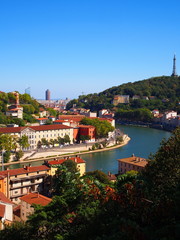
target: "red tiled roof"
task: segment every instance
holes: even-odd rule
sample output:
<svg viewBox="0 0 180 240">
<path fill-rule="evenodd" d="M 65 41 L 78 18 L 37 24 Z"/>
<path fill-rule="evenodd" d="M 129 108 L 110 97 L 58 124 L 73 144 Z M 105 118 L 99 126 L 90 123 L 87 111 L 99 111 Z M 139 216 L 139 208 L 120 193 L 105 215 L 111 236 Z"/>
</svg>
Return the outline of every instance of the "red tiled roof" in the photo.
<svg viewBox="0 0 180 240">
<path fill-rule="evenodd" d="M 65 125 L 57 124 L 52 125 L 54 124 L 50 125 L 46 125 L 36 126 L 20 127 L 12 127 L 0 128 L 0 133 L 18 133 L 25 129 L 26 128 L 30 128 L 36 131 L 41 131 L 52 130 L 65 129 L 69 129 L 73 128 Z"/>
<path fill-rule="evenodd" d="M 5 213 L 5 205 L 0 204 L 0 217 L 3 218 Z"/>
<path fill-rule="evenodd" d="M 61 119 L 53 121 L 56 123 L 61 122 L 70 122 L 67 120 L 59 120 Z"/>
<path fill-rule="evenodd" d="M 54 124 L 50 125 L 33 126 L 29 127 L 33 129 L 36 131 L 40 131 L 51 130 L 66 129 L 71 129 L 73 128 L 65 125 L 59 124 L 52 125 Z"/>
<path fill-rule="evenodd" d="M 95 128 L 95 126 L 89 125 L 80 125 L 77 127 L 84 128 Z"/>
<path fill-rule="evenodd" d="M 48 120 L 48 118 L 37 118 L 38 121 L 43 120 Z"/>
<path fill-rule="evenodd" d="M 4 128 L 0 128 L 0 133 L 18 133 L 25 129 L 27 127 L 6 127 Z"/>
<path fill-rule="evenodd" d="M 71 160 L 77 163 L 85 163 L 85 162 L 82 158 L 78 157 L 70 157 L 72 158 L 64 159 L 60 159 L 49 161 L 48 160 L 48 164 L 53 165 L 57 165 L 61 164 L 66 161 L 69 160 Z"/>
<path fill-rule="evenodd" d="M 0 192 L 0 202 L 12 204 L 14 203 L 8 199 L 4 194 L 5 193 Z"/>
<path fill-rule="evenodd" d="M 32 204 L 36 204 L 44 206 L 48 205 L 48 204 L 53 200 L 49 198 L 42 195 L 38 193 L 31 193 L 29 194 L 28 194 L 20 198 L 21 200 L 26 202 L 32 205 Z"/>
<path fill-rule="evenodd" d="M 39 165 L 41 166 L 36 166 L 28 167 L 28 166 L 24 168 L 11 169 L 3 171 L 0 171 L 0 175 L 2 175 L 7 176 L 9 172 L 10 177 L 11 176 L 12 176 L 24 174 L 32 172 L 34 172 L 47 170 L 51 169 L 49 167 L 44 165 Z"/>
</svg>

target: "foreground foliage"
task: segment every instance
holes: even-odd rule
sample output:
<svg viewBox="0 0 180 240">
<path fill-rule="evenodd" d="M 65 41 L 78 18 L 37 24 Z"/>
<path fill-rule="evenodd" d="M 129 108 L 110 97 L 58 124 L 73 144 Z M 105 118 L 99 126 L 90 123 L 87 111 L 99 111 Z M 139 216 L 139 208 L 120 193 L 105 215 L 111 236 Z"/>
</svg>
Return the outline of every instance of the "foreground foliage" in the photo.
<svg viewBox="0 0 180 240">
<path fill-rule="evenodd" d="M 119 176 L 117 182 L 113 185 L 105 181 L 100 180 L 101 173 L 92 173 L 80 178 L 74 170 L 74 166 L 66 165 L 72 170 L 67 173 L 67 167 L 64 165 L 59 169 L 54 182 L 53 188 L 56 195 L 51 203 L 45 207 L 35 206 L 35 213 L 31 216 L 26 224 L 15 224 L 0 232 L 0 239 L 24 239 L 39 239 L 48 240 L 52 239 L 71 240 L 115 240 L 119 239 L 126 240 L 152 240 L 156 239 L 161 240 L 172 240 L 179 239 L 180 235 L 180 143 L 180 129 L 177 129 L 169 140 L 163 141 L 158 152 L 154 155 L 145 169 L 140 175 L 135 171 Z"/>
</svg>

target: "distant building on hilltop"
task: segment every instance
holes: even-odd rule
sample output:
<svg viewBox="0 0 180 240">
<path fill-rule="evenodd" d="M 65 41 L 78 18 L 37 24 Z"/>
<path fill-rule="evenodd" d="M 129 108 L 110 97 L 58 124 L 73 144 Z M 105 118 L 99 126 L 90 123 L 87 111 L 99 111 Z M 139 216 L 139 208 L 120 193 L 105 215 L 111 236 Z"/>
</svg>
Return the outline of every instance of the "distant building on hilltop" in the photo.
<svg viewBox="0 0 180 240">
<path fill-rule="evenodd" d="M 129 103 L 129 95 L 115 95 L 112 103 L 113 103 L 114 106 L 116 106 L 120 103 L 126 104 Z"/>
<path fill-rule="evenodd" d="M 48 100 L 49 102 L 50 98 L 50 90 L 48 88 L 45 93 L 45 100 Z"/>
</svg>

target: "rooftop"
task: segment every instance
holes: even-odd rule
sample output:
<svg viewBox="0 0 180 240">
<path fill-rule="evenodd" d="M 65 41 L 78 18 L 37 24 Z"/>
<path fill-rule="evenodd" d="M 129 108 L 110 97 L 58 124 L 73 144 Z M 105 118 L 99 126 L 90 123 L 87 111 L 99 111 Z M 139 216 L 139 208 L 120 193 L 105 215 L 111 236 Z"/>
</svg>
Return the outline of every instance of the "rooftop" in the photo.
<svg viewBox="0 0 180 240">
<path fill-rule="evenodd" d="M 53 125 L 46 125 L 36 126 L 20 127 L 10 127 L 0 128 L 0 133 L 18 133 L 22 131 L 27 128 L 37 131 L 43 131 L 52 130 L 65 129 L 69 129 L 73 128 L 65 125 L 59 124 L 55 124 Z"/>
<path fill-rule="evenodd" d="M 0 202 L 11 204 L 13 204 L 13 202 L 8 199 L 4 194 L 5 193 L 0 192 Z"/>
<path fill-rule="evenodd" d="M 71 160 L 77 163 L 85 163 L 85 162 L 82 158 L 78 157 L 69 157 L 71 158 L 66 158 L 60 159 L 49 161 L 48 162 L 49 165 L 56 165 L 61 164 L 66 161 L 69 160 Z"/>
<path fill-rule="evenodd" d="M 7 176 L 9 173 L 9 176 L 12 176 L 24 174 L 34 172 L 40 171 L 49 170 L 49 167 L 44 165 L 39 165 L 41 166 L 27 166 L 23 168 L 11 169 L 3 171 L 0 171 L 0 175 L 5 176 Z"/>
<path fill-rule="evenodd" d="M 49 198 L 42 195 L 38 193 L 30 193 L 20 198 L 21 200 L 26 202 L 32 205 L 32 204 L 36 204 L 44 206 L 48 205 L 48 204 L 53 200 Z"/>
<path fill-rule="evenodd" d="M 122 162 L 131 164 L 139 166 L 144 167 L 146 166 L 148 162 L 147 159 L 139 157 L 133 156 L 131 157 L 122 159 L 118 159 L 119 162 Z"/>
</svg>

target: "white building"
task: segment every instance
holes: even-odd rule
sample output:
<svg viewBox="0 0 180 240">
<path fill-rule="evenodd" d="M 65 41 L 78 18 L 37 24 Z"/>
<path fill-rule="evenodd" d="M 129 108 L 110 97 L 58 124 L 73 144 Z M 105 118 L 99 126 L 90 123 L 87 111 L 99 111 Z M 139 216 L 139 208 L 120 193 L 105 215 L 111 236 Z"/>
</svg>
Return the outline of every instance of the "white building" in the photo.
<svg viewBox="0 0 180 240">
<path fill-rule="evenodd" d="M 4 134 L 8 134 L 15 135 L 18 137 L 22 137 L 24 135 L 28 136 L 28 142 L 30 146 L 29 146 L 27 150 L 29 150 L 36 149 L 38 141 L 41 141 L 42 138 L 44 138 L 49 141 L 51 139 L 55 140 L 56 139 L 59 137 L 64 138 L 65 135 L 68 135 L 70 139 L 70 143 L 73 143 L 73 128 L 62 124 L 54 124 L 52 125 L 44 125 L 38 126 L 18 127 L 12 127 L 0 128 L 0 133 Z"/>
</svg>

